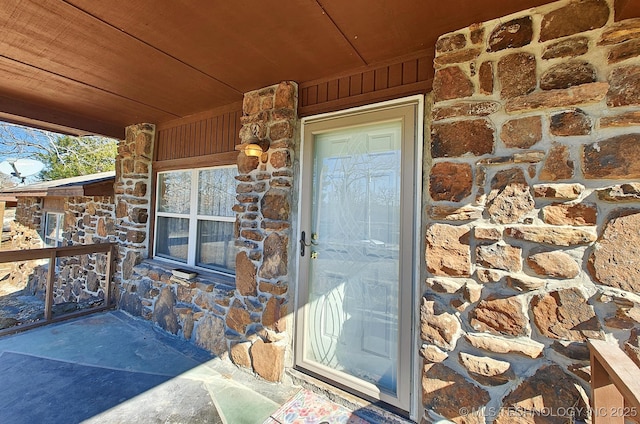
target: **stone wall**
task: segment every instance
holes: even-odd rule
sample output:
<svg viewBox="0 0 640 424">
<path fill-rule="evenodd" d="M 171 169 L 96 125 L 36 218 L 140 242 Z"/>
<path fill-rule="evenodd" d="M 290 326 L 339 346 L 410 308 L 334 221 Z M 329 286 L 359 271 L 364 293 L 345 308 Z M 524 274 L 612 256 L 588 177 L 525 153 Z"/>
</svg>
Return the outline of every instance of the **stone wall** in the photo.
<svg viewBox="0 0 640 424">
<path fill-rule="evenodd" d="M 421 305 L 422 400 L 427 416 L 433 411 L 456 422 L 535 422 L 534 411 L 575 412 L 577 420 L 589 417 L 586 409 L 589 377 L 587 338 L 606 339 L 620 344 L 640 365 L 640 278 L 640 43 L 640 19 L 614 23 L 613 0 L 562 1 L 441 36 L 436 46 L 435 73 L 429 122 L 429 173 L 425 176 L 427 225 L 425 244 L 427 278 Z M 567 422 L 566 416 L 551 422 Z"/>
<path fill-rule="evenodd" d="M 68 310 L 89 307 L 102 303 L 105 297 L 106 254 L 93 254 L 74 257 L 62 257 L 58 259 L 56 279 L 54 283 L 54 304 L 59 306 L 56 310 L 61 311 L 61 305 L 66 304 Z M 65 216 L 63 233 L 64 245 L 73 245 L 115 242 L 113 197 L 109 196 L 92 196 L 90 197 L 73 197 L 65 198 L 64 205 Z M 21 271 L 13 274 L 26 281 L 25 293 L 37 296 L 44 299 L 49 264 L 47 260 L 32 261 L 32 266 L 27 268 L 26 264 L 16 264 Z M 15 244 L 15 249 L 26 249 L 25 243 L 29 243 L 33 249 L 33 235 L 28 232 L 18 238 L 24 241 L 19 245 Z M 41 237 L 37 233 L 38 243 L 36 247 L 42 247 Z"/>
<path fill-rule="evenodd" d="M 127 127 L 125 139 L 120 141 L 115 165 L 116 171 L 114 190 L 115 196 L 115 228 L 118 245 L 116 272 L 114 278 L 119 288 L 116 294 L 120 308 L 140 316 L 140 301 L 135 294 L 137 287 L 136 280 L 130 281 L 133 276 L 133 268 L 149 255 L 149 219 L 151 204 L 151 166 L 155 133 L 155 126 L 148 124 L 139 124 Z"/>
<path fill-rule="evenodd" d="M 230 357 L 237 365 L 251 369 L 263 378 L 273 381 L 280 380 L 284 367 L 286 350 L 290 343 L 286 317 L 292 311 L 289 287 L 291 283 L 290 260 L 292 249 L 291 237 L 294 141 L 297 125 L 297 84 L 283 81 L 279 85 L 244 94 L 242 126 L 240 136 L 243 143 L 247 143 L 255 136 L 269 141 L 270 147 L 260 158 L 248 157 L 241 151 L 238 157 L 237 197 L 238 203 L 234 208 L 237 213 L 238 234 L 237 245 L 240 249 L 236 261 L 236 294 L 230 307 L 225 322 L 231 333 L 237 336 L 237 340 L 230 347 Z"/>
<path fill-rule="evenodd" d="M 259 158 L 250 158 L 239 152 L 238 162 L 236 218 L 237 254 L 235 281 L 201 272 L 194 280 L 183 280 L 172 275 L 170 265 L 144 259 L 148 251 L 148 215 L 150 204 L 150 153 L 152 149 L 153 127 L 142 125 L 128 128 L 126 140 L 120 144 L 116 166 L 116 229 L 120 246 L 118 278 L 121 285 L 119 307 L 132 314 L 150 320 L 168 332 L 182 337 L 222 357 L 229 357 L 236 364 L 270 381 L 280 381 L 290 340 L 285 318 L 290 311 L 289 288 L 290 281 L 291 217 L 294 136 L 297 123 L 297 86 L 290 82 L 245 94 L 240 139 L 245 143 L 254 136 L 270 141 L 270 148 Z"/>
<path fill-rule="evenodd" d="M 42 221 L 43 198 L 35 197 L 24 197 L 19 199 L 16 209 L 15 221 L 28 228 L 39 232 Z"/>
</svg>

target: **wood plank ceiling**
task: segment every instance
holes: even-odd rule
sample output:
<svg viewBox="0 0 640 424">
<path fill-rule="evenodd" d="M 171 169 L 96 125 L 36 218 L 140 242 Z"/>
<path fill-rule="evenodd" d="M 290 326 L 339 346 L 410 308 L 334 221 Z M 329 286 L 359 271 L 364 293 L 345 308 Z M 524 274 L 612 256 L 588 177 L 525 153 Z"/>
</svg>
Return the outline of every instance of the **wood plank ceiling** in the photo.
<svg viewBox="0 0 640 424">
<path fill-rule="evenodd" d="M 240 2 L 200 0 L 175 0 L 159 2 L 155 0 L 1 0 L 0 9 L 0 119 L 79 134 L 92 133 L 121 137 L 125 126 L 142 122 L 162 123 L 239 101 L 245 92 L 287 80 L 306 82 L 342 73 L 423 51 L 431 52 L 439 35 L 470 25 L 543 4 L 550 0 L 421 0 L 299 0 L 279 1 L 247 0 Z M 620 15 L 639 16 L 640 8 L 636 0 L 618 0 Z"/>
</svg>

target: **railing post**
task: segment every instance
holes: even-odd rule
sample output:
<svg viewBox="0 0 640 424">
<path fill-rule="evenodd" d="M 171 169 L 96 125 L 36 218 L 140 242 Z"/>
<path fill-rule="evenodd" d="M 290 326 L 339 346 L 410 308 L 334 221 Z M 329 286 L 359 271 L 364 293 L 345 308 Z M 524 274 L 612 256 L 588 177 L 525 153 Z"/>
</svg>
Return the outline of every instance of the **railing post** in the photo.
<svg viewBox="0 0 640 424">
<path fill-rule="evenodd" d="M 624 414 L 616 414 L 617 411 L 624 411 L 624 398 L 609 377 L 608 373 L 597 358 L 591 352 L 591 379 L 592 421 L 593 424 L 624 424 Z"/>
<path fill-rule="evenodd" d="M 56 249 L 52 249 L 50 253 L 49 260 L 49 266 L 47 275 L 45 295 L 45 320 L 47 321 L 51 320 L 52 316 L 53 296 L 53 289 L 56 269 Z"/>
<path fill-rule="evenodd" d="M 106 266 L 105 283 L 105 306 L 110 308 L 111 304 L 111 287 L 113 275 L 113 265 L 114 245 L 111 246 L 107 253 L 107 259 L 106 257 L 107 262 Z"/>
</svg>

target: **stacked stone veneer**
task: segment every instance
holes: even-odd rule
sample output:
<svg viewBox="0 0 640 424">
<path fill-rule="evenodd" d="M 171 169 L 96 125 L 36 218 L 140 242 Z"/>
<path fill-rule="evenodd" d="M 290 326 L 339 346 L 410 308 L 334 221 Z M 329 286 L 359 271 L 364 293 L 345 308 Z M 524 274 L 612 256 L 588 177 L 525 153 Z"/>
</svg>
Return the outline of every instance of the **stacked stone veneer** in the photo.
<svg viewBox="0 0 640 424">
<path fill-rule="evenodd" d="M 290 342 L 285 319 L 289 309 L 291 214 L 294 136 L 297 123 L 297 85 L 287 82 L 245 94 L 240 139 L 245 144 L 255 137 L 269 142 L 270 148 L 259 158 L 246 157 L 242 151 L 238 157 L 236 220 L 237 253 L 235 282 L 203 273 L 191 281 L 172 276 L 171 267 L 156 261 L 143 261 L 147 254 L 147 222 L 150 195 L 148 191 L 153 134 L 153 127 L 144 125 L 127 128 L 127 139 L 119 146 L 116 182 L 116 230 L 120 247 L 119 280 L 121 284 L 119 307 L 131 313 L 149 319 L 168 332 L 181 336 L 219 356 L 229 356 L 234 363 L 272 381 L 280 380 L 284 369 L 287 350 Z"/>
<path fill-rule="evenodd" d="M 116 172 L 114 189 L 115 197 L 115 228 L 118 245 L 118 259 L 116 269 L 116 282 L 121 283 L 118 297 L 122 300 L 121 307 L 127 310 L 129 298 L 135 292 L 137 287 L 136 283 L 128 281 L 133 277 L 133 268 L 149 255 L 149 219 L 151 204 L 151 166 L 155 131 L 155 127 L 150 124 L 138 124 L 126 128 L 125 139 L 119 143 L 115 166 Z M 132 304 L 139 305 L 139 299 L 135 296 L 130 300 Z M 139 308 L 135 306 L 133 310 L 139 312 Z"/>
<path fill-rule="evenodd" d="M 431 111 L 426 203 L 427 226 L 425 259 L 428 276 L 421 307 L 422 373 L 422 401 L 428 416 L 433 411 L 456 422 L 539 422 L 534 413 L 566 415 L 546 418 L 544 422 L 566 422 L 572 410 L 578 419 L 585 419 L 589 378 L 587 337 L 618 342 L 640 365 L 639 333 L 640 325 L 640 207 L 640 19 L 614 23 L 613 1 L 599 0 L 558 2 L 442 36 L 437 42 Z"/>
<path fill-rule="evenodd" d="M 284 82 L 279 85 L 248 93 L 244 97 L 241 136 L 242 143 L 249 143 L 253 137 L 269 141 L 269 148 L 260 158 L 248 157 L 241 151 L 238 156 L 237 199 L 238 203 L 234 208 L 237 213 L 238 234 L 237 245 L 240 249 L 236 261 L 236 295 L 231 304 L 226 319 L 227 327 L 238 336 L 238 341 L 231 345 L 231 359 L 238 365 L 252 369 L 259 375 L 269 380 L 275 381 L 280 379 L 284 366 L 286 349 L 290 342 L 287 331 L 286 316 L 291 311 L 289 302 L 291 235 L 294 137 L 297 125 L 297 86 L 290 82 Z"/>
</svg>

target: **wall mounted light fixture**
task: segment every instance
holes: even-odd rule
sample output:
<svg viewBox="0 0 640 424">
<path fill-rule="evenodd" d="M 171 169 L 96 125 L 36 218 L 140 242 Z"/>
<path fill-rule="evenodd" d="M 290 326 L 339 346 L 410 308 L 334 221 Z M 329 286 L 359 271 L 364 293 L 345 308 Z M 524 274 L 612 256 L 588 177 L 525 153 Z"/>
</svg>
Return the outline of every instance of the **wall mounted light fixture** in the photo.
<svg viewBox="0 0 640 424">
<path fill-rule="evenodd" d="M 256 137 L 253 137 L 246 142 L 248 143 L 244 145 L 243 150 L 246 156 L 255 157 L 261 157 L 262 153 L 268 150 L 269 146 L 269 140 L 261 140 Z"/>
<path fill-rule="evenodd" d="M 240 150 L 244 152 L 246 156 L 253 157 L 261 157 L 261 155 L 269 149 L 270 143 L 268 139 L 266 139 L 263 125 L 260 123 L 253 123 L 250 128 L 251 132 L 251 136 L 240 145 L 236 146 L 236 150 Z"/>
</svg>

